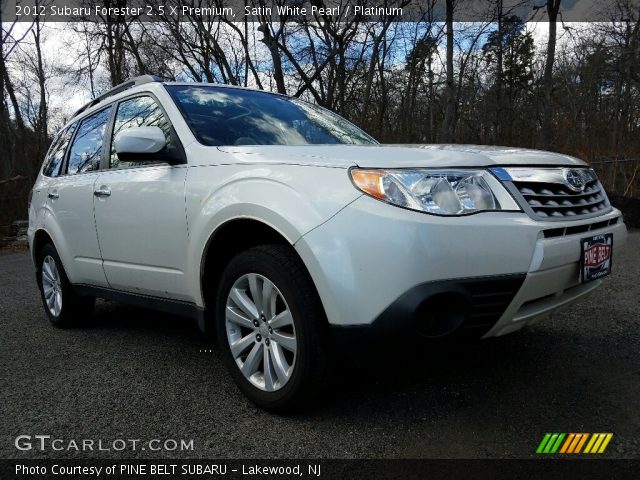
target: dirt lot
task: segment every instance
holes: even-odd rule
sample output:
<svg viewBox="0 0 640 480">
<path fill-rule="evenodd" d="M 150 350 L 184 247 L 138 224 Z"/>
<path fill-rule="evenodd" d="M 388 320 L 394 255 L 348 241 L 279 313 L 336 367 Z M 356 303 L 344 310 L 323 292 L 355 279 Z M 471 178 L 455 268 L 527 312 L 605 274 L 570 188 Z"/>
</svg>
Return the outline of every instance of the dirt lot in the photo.
<svg viewBox="0 0 640 480">
<path fill-rule="evenodd" d="M 189 320 L 101 301 L 94 317 L 85 328 L 64 331 L 52 328 L 44 317 L 27 252 L 0 252 L 1 292 L 0 307 L 0 458 L 83 457 L 75 452 L 16 451 L 15 436 L 47 434 L 61 439 L 194 439 L 193 451 L 153 452 L 87 452 L 84 457 L 275 458 L 490 457 L 531 457 L 545 432 L 614 432 L 606 457 L 640 457 L 640 418 L 638 411 L 640 392 L 640 231 L 633 232 L 625 250 L 614 257 L 614 274 L 591 298 L 548 321 L 509 336 L 468 345 L 405 354 L 349 373 L 349 378 L 326 404 L 305 414 L 283 417 L 261 412 L 246 401 L 233 384 L 215 354 L 202 351 L 211 347 Z"/>
</svg>

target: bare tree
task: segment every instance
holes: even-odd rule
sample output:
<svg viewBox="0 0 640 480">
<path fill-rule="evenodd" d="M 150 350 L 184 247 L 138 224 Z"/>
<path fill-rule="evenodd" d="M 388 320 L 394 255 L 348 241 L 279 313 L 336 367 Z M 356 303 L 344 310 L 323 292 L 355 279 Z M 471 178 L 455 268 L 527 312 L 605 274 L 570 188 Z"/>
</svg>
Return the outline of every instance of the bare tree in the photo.
<svg viewBox="0 0 640 480">
<path fill-rule="evenodd" d="M 454 133 L 454 127 L 456 119 L 456 96 L 454 66 L 454 25 L 453 18 L 455 0 L 446 0 L 446 73 L 445 111 L 439 140 L 443 143 L 449 143 L 453 141 Z"/>
<path fill-rule="evenodd" d="M 16 150 L 16 146 L 20 146 L 19 140 L 24 138 L 26 130 L 22 114 L 9 71 L 8 63 L 11 56 L 32 30 L 33 24 L 28 24 L 20 30 L 17 21 L 6 23 L 2 23 L 2 9 L 0 8 L 0 96 L 0 178 L 5 178 L 15 173 L 16 159 L 20 154 Z"/>
<path fill-rule="evenodd" d="M 548 19 L 549 31 L 547 46 L 543 80 L 544 101 L 542 129 L 542 143 L 547 147 L 551 147 L 553 140 L 553 126 L 552 122 L 553 110 L 552 96 L 554 87 L 553 70 L 554 66 L 557 36 L 557 20 L 559 11 L 561 4 L 561 0 L 546 0 L 546 11 Z"/>
</svg>

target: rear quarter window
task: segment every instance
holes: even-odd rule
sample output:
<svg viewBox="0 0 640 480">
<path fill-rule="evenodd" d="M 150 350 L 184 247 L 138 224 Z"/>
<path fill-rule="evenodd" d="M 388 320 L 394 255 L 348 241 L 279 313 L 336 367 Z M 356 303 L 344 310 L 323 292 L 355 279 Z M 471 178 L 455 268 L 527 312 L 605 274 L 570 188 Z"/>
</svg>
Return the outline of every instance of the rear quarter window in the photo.
<svg viewBox="0 0 640 480">
<path fill-rule="evenodd" d="M 61 131 L 54 140 L 48 152 L 44 162 L 43 172 L 44 176 L 53 177 L 60 175 L 60 171 L 68 146 L 73 134 L 76 124 L 72 124 Z"/>
</svg>

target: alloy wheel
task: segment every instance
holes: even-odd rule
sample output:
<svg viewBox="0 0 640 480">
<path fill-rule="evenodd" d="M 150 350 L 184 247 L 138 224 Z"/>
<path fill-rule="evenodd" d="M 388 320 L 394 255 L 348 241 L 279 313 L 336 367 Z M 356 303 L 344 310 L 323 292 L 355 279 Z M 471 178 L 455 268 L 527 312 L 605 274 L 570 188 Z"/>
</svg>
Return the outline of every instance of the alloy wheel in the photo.
<svg viewBox="0 0 640 480">
<path fill-rule="evenodd" d="M 52 315 L 55 317 L 59 316 L 62 309 L 62 290 L 61 279 L 55 260 L 52 256 L 48 255 L 44 259 L 42 265 L 42 286 L 45 300 L 47 307 Z"/>
<path fill-rule="evenodd" d="M 298 345 L 292 314 L 283 295 L 273 282 L 264 276 L 256 273 L 249 273 L 238 278 L 228 294 L 225 310 L 225 326 L 231 354 L 244 377 L 254 386 L 264 391 L 270 392 L 281 390 L 291 378 L 295 365 L 296 353 Z"/>
</svg>

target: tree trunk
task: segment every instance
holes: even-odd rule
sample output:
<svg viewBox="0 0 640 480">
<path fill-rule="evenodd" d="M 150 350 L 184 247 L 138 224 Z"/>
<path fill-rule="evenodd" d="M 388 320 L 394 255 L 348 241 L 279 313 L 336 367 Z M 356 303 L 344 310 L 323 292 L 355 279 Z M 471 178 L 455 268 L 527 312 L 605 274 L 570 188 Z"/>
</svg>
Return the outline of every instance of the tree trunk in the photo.
<svg viewBox="0 0 640 480">
<path fill-rule="evenodd" d="M 273 68 L 274 80 L 275 80 L 278 93 L 285 94 L 287 93 L 284 78 L 282 63 L 278 48 L 278 41 L 271 33 L 270 27 L 269 23 L 265 22 L 260 25 L 258 29 L 263 35 L 263 39 L 261 40 L 268 48 L 270 52 L 273 64 Z"/>
<path fill-rule="evenodd" d="M 41 46 L 41 35 L 42 25 L 36 16 L 33 33 L 37 60 L 37 71 L 36 73 L 40 94 L 38 114 L 37 131 L 38 142 L 37 159 L 38 165 L 41 160 L 48 143 L 48 109 L 46 93 L 46 72 L 45 74 Z M 34 169 L 37 171 L 37 167 Z"/>
<path fill-rule="evenodd" d="M 446 83 L 445 112 L 440 137 L 440 143 L 449 143 L 453 141 L 453 128 L 455 124 L 456 106 L 456 97 L 454 77 L 453 57 L 454 53 L 454 37 L 453 24 L 454 0 L 446 0 Z"/>
<path fill-rule="evenodd" d="M 503 0 L 498 0 L 497 14 L 498 30 L 498 43 L 496 55 L 496 73 L 495 90 L 496 94 L 495 101 L 495 113 L 494 122 L 493 143 L 497 143 L 501 142 L 502 124 L 503 98 L 503 39 L 504 35 L 503 14 Z"/>
<path fill-rule="evenodd" d="M 140 55 L 139 48 L 135 41 L 128 25 L 125 21 L 123 24 L 124 32 L 126 35 L 127 42 L 129 45 L 129 50 L 134 57 L 137 66 L 138 74 L 141 75 L 148 73 L 148 71 L 146 66 Z"/>
<path fill-rule="evenodd" d="M 4 57 L 4 34 L 0 30 L 0 179 L 7 178 L 11 175 L 12 155 L 10 137 L 9 124 L 10 120 L 8 111 L 5 100 L 5 78 L 4 74 L 5 70 Z M 0 26 L 2 23 L 2 9 L 0 9 Z"/>
<path fill-rule="evenodd" d="M 373 35 L 373 45 L 371 57 L 366 78 L 365 90 L 363 100 L 364 101 L 363 110 L 361 116 L 361 122 L 366 122 L 371 104 L 370 97 L 374 79 L 377 64 L 381 62 L 379 58 L 380 45 L 385 36 L 393 18 L 384 22 L 382 29 L 379 35 Z M 381 81 L 385 81 L 384 80 L 381 76 Z"/>
<path fill-rule="evenodd" d="M 550 148 L 553 142 L 553 122 L 552 124 L 553 110 L 552 100 L 553 92 L 553 70 L 555 57 L 557 24 L 557 18 L 561 0 L 547 0 L 546 5 L 549 27 L 549 36 L 547 44 L 546 60 L 543 78 L 544 100 L 542 135 L 542 142 L 545 148 Z"/>
</svg>

